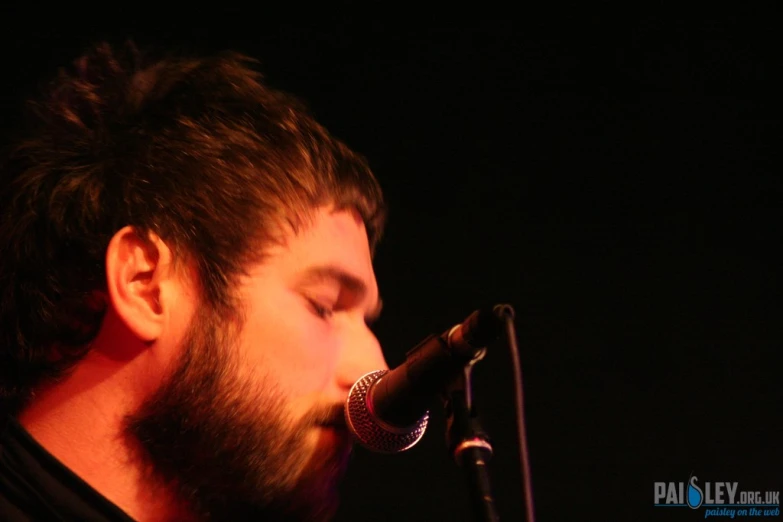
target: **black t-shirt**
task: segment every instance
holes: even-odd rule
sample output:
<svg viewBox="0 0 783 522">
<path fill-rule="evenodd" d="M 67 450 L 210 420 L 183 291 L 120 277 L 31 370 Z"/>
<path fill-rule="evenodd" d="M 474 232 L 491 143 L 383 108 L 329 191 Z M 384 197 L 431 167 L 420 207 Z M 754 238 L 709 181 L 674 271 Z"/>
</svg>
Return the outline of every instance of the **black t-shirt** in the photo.
<svg viewBox="0 0 783 522">
<path fill-rule="evenodd" d="M 66 467 L 34 440 L 31 436 L 14 418 L 0 416 L 0 504 L 0 520 L 12 522 L 53 522 L 57 521 L 80 522 L 134 522 L 130 517 Z"/>
</svg>

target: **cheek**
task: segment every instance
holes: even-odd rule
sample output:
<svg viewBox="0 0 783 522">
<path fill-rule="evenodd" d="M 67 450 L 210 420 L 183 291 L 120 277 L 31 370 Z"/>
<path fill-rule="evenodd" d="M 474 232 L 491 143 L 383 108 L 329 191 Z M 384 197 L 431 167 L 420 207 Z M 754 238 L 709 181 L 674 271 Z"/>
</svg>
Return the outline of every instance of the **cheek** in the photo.
<svg viewBox="0 0 783 522">
<path fill-rule="evenodd" d="M 289 337 L 289 351 L 283 355 L 281 372 L 288 372 L 290 378 L 289 382 L 296 385 L 297 391 L 302 392 L 323 390 L 328 387 L 335 374 L 338 357 L 338 339 L 334 329 L 318 318 L 308 320 L 294 326 Z"/>
<path fill-rule="evenodd" d="M 329 323 L 318 318 L 297 301 L 301 297 L 296 297 L 278 301 L 279 306 L 266 306 L 259 304 L 248 317 L 248 322 L 242 336 L 244 357 L 251 366 L 274 378 L 289 397 L 301 396 L 320 391 L 328 387 L 335 374 L 340 342 L 337 329 Z"/>
</svg>

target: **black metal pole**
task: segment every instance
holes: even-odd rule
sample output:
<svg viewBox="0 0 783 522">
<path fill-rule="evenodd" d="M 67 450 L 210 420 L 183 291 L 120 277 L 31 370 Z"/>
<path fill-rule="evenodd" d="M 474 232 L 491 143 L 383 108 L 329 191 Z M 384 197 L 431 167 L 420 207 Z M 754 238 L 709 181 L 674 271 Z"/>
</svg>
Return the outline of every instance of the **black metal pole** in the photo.
<svg viewBox="0 0 783 522">
<path fill-rule="evenodd" d="M 471 506 L 476 521 L 500 522 L 495 505 L 487 463 L 492 455 L 492 447 L 487 436 L 481 427 L 478 418 L 472 410 L 469 373 L 471 368 L 467 367 L 465 377 L 453 387 L 446 402 L 447 420 L 447 438 L 448 446 L 457 464 L 466 471 Z"/>
</svg>

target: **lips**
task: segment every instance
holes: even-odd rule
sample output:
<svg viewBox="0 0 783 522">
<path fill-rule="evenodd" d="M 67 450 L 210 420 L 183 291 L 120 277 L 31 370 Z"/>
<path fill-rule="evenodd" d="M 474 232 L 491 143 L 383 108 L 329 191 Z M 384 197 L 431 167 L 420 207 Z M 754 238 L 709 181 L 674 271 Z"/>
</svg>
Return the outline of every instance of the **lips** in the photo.
<svg viewBox="0 0 783 522">
<path fill-rule="evenodd" d="M 331 430 L 342 436 L 349 437 L 353 437 L 347 425 L 342 405 L 336 405 L 323 413 L 326 413 L 317 424 L 319 427 Z"/>
<path fill-rule="evenodd" d="M 331 422 L 323 423 L 320 426 L 338 431 L 343 432 L 348 432 L 348 428 L 345 422 L 333 421 L 335 422 Z"/>
<path fill-rule="evenodd" d="M 335 420 L 320 424 L 320 427 L 331 432 L 340 440 L 340 445 L 345 444 L 352 446 L 355 441 L 353 435 L 344 421 Z"/>
</svg>

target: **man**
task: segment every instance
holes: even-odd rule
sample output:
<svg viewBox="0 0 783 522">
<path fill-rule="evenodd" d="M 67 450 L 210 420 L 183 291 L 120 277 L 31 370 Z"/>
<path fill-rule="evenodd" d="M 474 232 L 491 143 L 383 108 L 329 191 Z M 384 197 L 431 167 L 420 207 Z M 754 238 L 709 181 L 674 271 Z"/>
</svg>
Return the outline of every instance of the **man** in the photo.
<svg viewBox="0 0 783 522">
<path fill-rule="evenodd" d="M 147 62 L 130 46 L 120 52 L 102 44 L 76 61 L 73 72 L 61 74 L 34 106 L 32 125 L 3 164 L 0 239 L 0 386 L 4 408 L 10 412 L 0 436 L 0 520 L 318 520 L 331 518 L 336 507 L 336 487 L 352 445 L 343 422 L 342 404 L 352 383 L 366 372 L 387 368 L 379 344 L 367 325 L 381 310 L 371 257 L 381 233 L 385 212 L 380 188 L 365 162 L 321 127 L 293 98 L 265 86 L 248 58 L 232 54 L 203 58 L 173 57 Z"/>
</svg>

